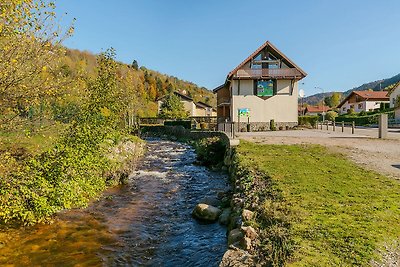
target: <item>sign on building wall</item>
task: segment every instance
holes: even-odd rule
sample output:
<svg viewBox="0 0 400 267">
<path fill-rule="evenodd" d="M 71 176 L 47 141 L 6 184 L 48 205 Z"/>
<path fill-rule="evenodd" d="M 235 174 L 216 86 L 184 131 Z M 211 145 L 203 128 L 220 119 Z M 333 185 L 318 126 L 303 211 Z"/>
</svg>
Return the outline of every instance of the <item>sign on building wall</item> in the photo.
<svg viewBox="0 0 400 267">
<path fill-rule="evenodd" d="M 273 96 L 273 81 L 271 80 L 267 81 L 258 81 L 257 84 L 257 96 Z"/>
<path fill-rule="evenodd" d="M 238 109 L 238 115 L 241 117 L 250 117 L 250 109 L 248 108 L 240 108 L 242 109 Z"/>
</svg>

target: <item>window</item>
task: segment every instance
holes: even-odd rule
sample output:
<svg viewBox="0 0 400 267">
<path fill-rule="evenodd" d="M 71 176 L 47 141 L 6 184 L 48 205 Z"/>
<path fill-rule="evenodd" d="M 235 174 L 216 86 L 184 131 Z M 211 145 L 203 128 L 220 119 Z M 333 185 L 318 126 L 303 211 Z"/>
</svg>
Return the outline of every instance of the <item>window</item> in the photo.
<svg viewBox="0 0 400 267">
<path fill-rule="evenodd" d="M 262 97 L 266 97 L 276 95 L 276 80 L 258 80 L 254 81 L 254 95 L 256 95 Z"/>
<path fill-rule="evenodd" d="M 342 110 L 345 111 L 346 111 L 346 107 L 343 107 Z"/>
<path fill-rule="evenodd" d="M 358 109 L 363 109 L 363 104 L 361 103 L 358 104 Z"/>
</svg>

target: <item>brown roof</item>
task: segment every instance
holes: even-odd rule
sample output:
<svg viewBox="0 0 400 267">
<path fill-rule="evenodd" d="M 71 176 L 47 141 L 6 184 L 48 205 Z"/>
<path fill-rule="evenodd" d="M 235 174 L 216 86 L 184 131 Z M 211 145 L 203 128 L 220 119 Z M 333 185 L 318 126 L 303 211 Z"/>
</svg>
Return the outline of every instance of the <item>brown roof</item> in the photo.
<svg viewBox="0 0 400 267">
<path fill-rule="evenodd" d="M 307 106 L 305 110 L 306 110 L 306 114 L 307 112 L 314 113 L 319 113 L 326 112 L 330 110 L 333 110 L 328 106 Z"/>
<path fill-rule="evenodd" d="M 292 61 L 285 55 L 280 51 L 273 45 L 268 41 L 267 41 L 262 45 L 248 57 L 234 69 L 228 74 L 228 78 L 229 78 L 238 70 L 249 61 L 265 48 L 268 46 L 270 48 L 276 53 L 278 54 L 287 61 L 287 63 L 297 69 L 305 76 L 307 76 L 307 73 L 305 72 Z"/>
<path fill-rule="evenodd" d="M 179 97 L 188 101 L 193 101 L 193 99 L 188 96 L 181 93 L 177 91 L 172 92 Z M 157 97 L 157 101 L 158 101 L 166 97 L 166 95 L 162 96 L 158 98 Z"/>
<path fill-rule="evenodd" d="M 373 100 L 388 101 L 389 99 L 389 98 L 386 91 L 373 91 L 368 90 L 364 91 L 354 91 L 349 94 L 338 106 L 339 109 L 353 94 L 355 94 L 361 97 L 363 101 L 368 100 Z"/>
</svg>

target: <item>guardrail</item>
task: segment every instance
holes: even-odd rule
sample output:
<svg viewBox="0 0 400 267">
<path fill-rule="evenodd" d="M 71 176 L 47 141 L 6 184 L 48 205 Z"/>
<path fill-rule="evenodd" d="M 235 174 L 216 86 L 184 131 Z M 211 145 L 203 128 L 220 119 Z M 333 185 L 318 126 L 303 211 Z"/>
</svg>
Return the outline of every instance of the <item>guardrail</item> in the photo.
<svg viewBox="0 0 400 267">
<path fill-rule="evenodd" d="M 264 77 L 268 77 L 272 78 L 281 77 L 299 77 L 303 75 L 295 68 L 286 68 L 288 69 L 282 68 L 284 69 L 241 69 L 236 72 L 236 77 L 239 78 L 243 78 Z"/>
</svg>

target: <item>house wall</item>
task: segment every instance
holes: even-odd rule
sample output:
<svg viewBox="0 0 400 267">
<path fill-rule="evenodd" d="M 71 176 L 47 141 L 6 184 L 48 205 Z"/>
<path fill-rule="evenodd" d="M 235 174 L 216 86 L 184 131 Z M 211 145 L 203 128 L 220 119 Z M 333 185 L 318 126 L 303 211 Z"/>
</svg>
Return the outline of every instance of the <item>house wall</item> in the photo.
<svg viewBox="0 0 400 267">
<path fill-rule="evenodd" d="M 400 85 L 398 85 L 396 89 L 394 89 L 390 95 L 390 108 L 393 108 L 395 105 L 397 97 L 400 96 Z"/>
<path fill-rule="evenodd" d="M 374 110 L 375 109 L 379 109 L 381 103 L 388 103 L 388 101 L 371 100 L 371 101 L 352 102 L 346 101 L 340 109 L 340 114 L 344 114 L 348 112 L 346 111 L 352 107 L 353 107 L 355 112 L 368 111 Z"/>
<path fill-rule="evenodd" d="M 290 88 L 291 80 L 277 80 L 277 95 L 264 99 L 253 94 L 253 80 L 240 80 L 240 96 L 238 93 L 238 80 L 233 80 L 232 83 L 232 104 L 231 115 L 232 121 L 237 122 L 238 120 L 238 109 L 243 108 L 250 108 L 250 122 L 257 123 L 268 123 L 272 118 L 277 122 L 282 123 L 297 124 L 298 120 L 298 85 L 295 81 L 292 95 L 290 95 Z M 239 119 L 247 122 L 247 118 L 243 117 Z"/>
<path fill-rule="evenodd" d="M 400 121 L 400 108 L 399 106 L 396 110 L 395 108 L 395 117 L 396 121 Z"/>
</svg>

